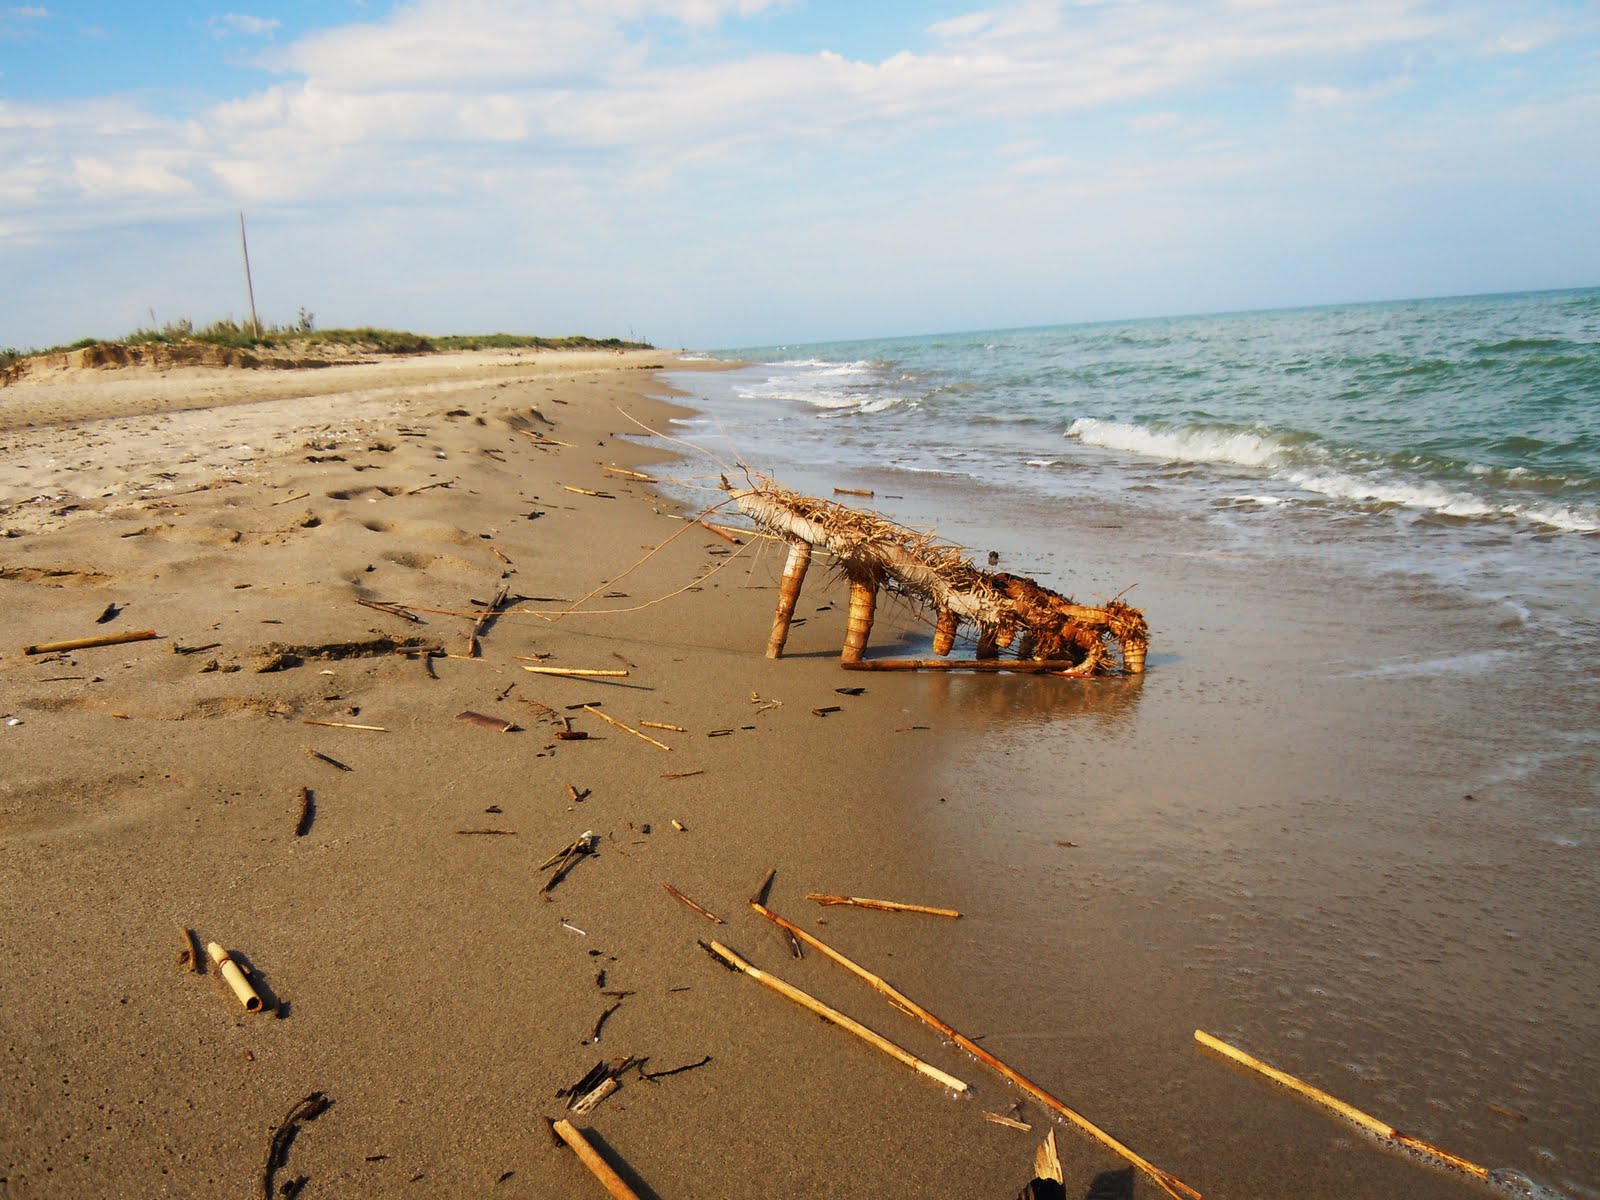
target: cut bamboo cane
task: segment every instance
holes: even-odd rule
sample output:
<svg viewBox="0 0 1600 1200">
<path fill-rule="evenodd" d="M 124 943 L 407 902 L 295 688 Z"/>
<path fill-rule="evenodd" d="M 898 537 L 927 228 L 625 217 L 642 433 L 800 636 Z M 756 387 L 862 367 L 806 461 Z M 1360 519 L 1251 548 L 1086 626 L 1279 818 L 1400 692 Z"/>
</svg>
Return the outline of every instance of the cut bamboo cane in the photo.
<svg viewBox="0 0 1600 1200">
<path fill-rule="evenodd" d="M 582 1132 L 564 1118 L 551 1124 L 552 1131 L 577 1154 L 583 1164 L 615 1200 L 638 1200 L 637 1194 L 587 1141 Z"/>
<path fill-rule="evenodd" d="M 568 677 L 625 677 L 629 675 L 628 670 L 592 669 L 582 669 L 524 665 L 523 669 L 531 673 L 546 675 Z"/>
<path fill-rule="evenodd" d="M 604 471 L 634 480 L 653 483 L 658 481 L 655 478 L 640 472 L 613 466 L 601 466 Z"/>
<path fill-rule="evenodd" d="M 935 634 L 932 647 L 935 654 L 941 657 L 947 656 L 953 648 L 959 624 L 959 615 L 948 609 L 940 609 L 937 616 Z"/>
<path fill-rule="evenodd" d="M 843 663 L 844 669 L 862 671 L 966 671 L 1032 673 L 1070 673 L 1078 670 L 1081 665 L 1070 660 L 1011 660 L 989 659 L 985 660 L 909 659 L 880 659 Z"/>
<path fill-rule="evenodd" d="M 811 559 L 812 547 L 803 541 L 795 541 L 790 544 L 789 552 L 780 585 L 779 598 L 766 656 L 773 659 L 780 658 L 784 649 L 795 609 Z"/>
<path fill-rule="evenodd" d="M 820 1017 L 854 1034 L 893 1058 L 959 1093 L 965 1093 L 968 1085 L 916 1057 L 874 1031 L 780 979 L 760 970 L 720 943 L 699 943 L 708 953 L 731 969 L 741 972 L 771 988 Z"/>
<path fill-rule="evenodd" d="M 212 942 L 207 945 L 207 954 L 247 1012 L 256 1012 L 262 1010 L 263 1002 L 237 965 L 219 943 Z"/>
<path fill-rule="evenodd" d="M 876 596 L 876 586 L 869 582 L 853 579 L 850 583 L 850 599 L 845 641 L 841 653 L 841 662 L 852 663 L 861 661 L 871 630 L 874 619 Z"/>
<path fill-rule="evenodd" d="M 24 655 L 35 655 L 114 645 L 154 639 L 159 636 L 155 630 L 142 630 L 115 634 L 108 634 L 91 637 L 25 646 L 23 650 Z"/>
<path fill-rule="evenodd" d="M 1457 1156 L 1405 1133 L 1339 1099 L 1264 1062 L 1201 1030 L 1195 1030 L 1194 1037 L 1201 1045 L 1288 1088 L 1298 1094 L 1329 1109 L 1380 1139 L 1388 1140 L 1481 1180 L 1488 1180 L 1490 1173 L 1487 1168 Z"/>
<path fill-rule="evenodd" d="M 1041 1087 L 1028 1079 L 885 981 L 809 933 L 752 899 L 752 908 L 795 938 L 825 955 L 866 982 L 894 1005 L 920 1019 L 1073 1124 L 1083 1132 L 1148 1176 L 1176 1200 L 1201 1200 L 1200 1194 L 1169 1173 L 1151 1163 Z"/>
<path fill-rule="evenodd" d="M 723 919 L 710 912 L 669 883 L 664 883 L 664 888 L 669 894 L 689 908 L 713 923 L 719 925 L 725 924 Z"/>
<path fill-rule="evenodd" d="M 708 531 L 722 538 L 735 545 L 743 545 L 742 539 L 722 527 L 714 525 L 701 519 L 697 519 L 697 523 Z"/>
<path fill-rule="evenodd" d="M 612 494 L 605 492 L 567 485 L 562 485 L 563 489 L 571 493 L 600 498 L 615 498 Z"/>
<path fill-rule="evenodd" d="M 368 731 L 389 732 L 387 728 L 370 725 L 307 719 L 303 719 L 302 723 L 309 725 L 322 727 Z"/>
<path fill-rule="evenodd" d="M 957 910 L 884 900 L 815 893 L 808 893 L 805 899 L 825 906 L 844 905 L 894 912 L 913 912 L 959 919 L 961 913 Z"/>
<path fill-rule="evenodd" d="M 600 718 L 613 726 L 631 734 L 663 751 L 670 752 L 672 748 L 611 717 L 598 708 L 592 705 L 583 705 L 584 710 Z"/>
<path fill-rule="evenodd" d="M 638 723 L 645 728 L 652 728 L 677 732 L 685 732 L 686 728 L 676 725 L 660 722 L 642 720 Z"/>
</svg>

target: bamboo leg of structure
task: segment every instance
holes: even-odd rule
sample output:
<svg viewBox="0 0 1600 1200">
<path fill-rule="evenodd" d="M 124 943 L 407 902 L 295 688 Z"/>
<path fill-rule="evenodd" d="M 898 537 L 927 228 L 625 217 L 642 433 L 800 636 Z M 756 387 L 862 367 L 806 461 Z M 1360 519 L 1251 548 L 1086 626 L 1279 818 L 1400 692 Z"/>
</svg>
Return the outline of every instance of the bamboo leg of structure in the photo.
<svg viewBox="0 0 1600 1200">
<path fill-rule="evenodd" d="M 1045 1090 L 997 1058 L 991 1053 L 900 992 L 887 982 L 804 930 L 771 911 L 753 897 L 750 901 L 752 908 L 795 938 L 828 957 L 863 980 L 897 1006 L 930 1026 L 1063 1117 L 1103 1146 L 1111 1150 L 1150 1178 L 1175 1200 L 1201 1200 L 1200 1194 L 1173 1175 L 1150 1162 Z"/>
<path fill-rule="evenodd" d="M 933 652 L 940 657 L 947 656 L 953 648 L 959 624 L 959 615 L 948 609 L 941 609 L 938 614 L 933 645 Z"/>
<path fill-rule="evenodd" d="M 850 583 L 850 602 L 845 642 L 841 654 L 841 661 L 846 663 L 861 662 L 874 619 L 877 588 L 873 583 L 852 579 Z"/>
<path fill-rule="evenodd" d="M 979 660 L 992 660 L 998 658 L 998 630 L 990 625 L 981 628 L 975 650 L 975 658 Z"/>
<path fill-rule="evenodd" d="M 807 543 L 797 540 L 791 542 L 788 556 L 782 577 L 777 608 L 767 650 L 767 658 L 781 658 L 784 649 L 795 609 L 811 558 L 813 548 Z"/>
<path fill-rule="evenodd" d="M 638 1200 L 637 1194 L 617 1173 L 593 1147 L 579 1130 L 566 1119 L 554 1121 L 551 1127 L 553 1132 L 578 1155 L 579 1159 L 615 1200 Z"/>
<path fill-rule="evenodd" d="M 1389 1140 L 1482 1180 L 1488 1180 L 1490 1173 L 1487 1168 L 1459 1157 L 1405 1133 L 1339 1099 L 1264 1062 L 1201 1030 L 1195 1030 L 1194 1037 L 1201 1045 L 1329 1109 L 1381 1139 Z"/>
</svg>

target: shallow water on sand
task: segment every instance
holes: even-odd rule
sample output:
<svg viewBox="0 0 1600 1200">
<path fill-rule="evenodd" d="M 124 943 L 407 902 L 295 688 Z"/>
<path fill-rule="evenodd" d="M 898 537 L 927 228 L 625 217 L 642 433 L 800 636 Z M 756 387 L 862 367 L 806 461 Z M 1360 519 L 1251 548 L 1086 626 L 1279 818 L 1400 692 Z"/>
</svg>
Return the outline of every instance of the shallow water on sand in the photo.
<svg viewBox="0 0 1600 1200">
<path fill-rule="evenodd" d="M 927 527 L 1085 601 L 1121 593 L 1145 611 L 1154 635 L 1147 676 L 1110 682 L 943 676 L 870 676 L 881 690 L 916 686 L 941 707 L 940 744 L 906 809 L 903 852 L 924 858 L 966 917 L 943 965 L 990 1049 L 1061 1092 L 1140 1151 L 1212 1196 L 1337 1195 L 1348 1197 L 1462 1195 L 1463 1181 L 1424 1168 L 1193 1047 L 1192 1030 L 1201 1027 L 1397 1126 L 1489 1167 L 1510 1167 L 1571 1196 L 1600 1196 L 1600 1024 L 1593 930 L 1600 924 L 1597 663 L 1574 592 L 1595 586 L 1563 570 L 1551 604 L 1537 577 L 1475 576 L 1472 563 L 1337 553 L 1289 529 L 1239 528 L 1212 509 L 1148 504 L 1138 494 L 1086 496 L 1070 507 L 1040 493 L 856 462 L 849 469 L 789 459 L 770 440 L 756 465 L 802 491 L 828 496 L 835 485 L 875 490 L 868 504 L 907 524 Z M 739 443 L 739 413 L 723 408 L 718 420 Z"/>
</svg>

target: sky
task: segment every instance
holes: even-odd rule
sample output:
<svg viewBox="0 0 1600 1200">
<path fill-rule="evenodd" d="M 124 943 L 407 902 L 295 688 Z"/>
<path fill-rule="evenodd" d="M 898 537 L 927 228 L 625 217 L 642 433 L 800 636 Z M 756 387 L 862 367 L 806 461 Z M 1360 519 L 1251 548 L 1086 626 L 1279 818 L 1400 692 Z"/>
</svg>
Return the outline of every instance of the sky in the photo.
<svg viewBox="0 0 1600 1200">
<path fill-rule="evenodd" d="M 261 320 L 449 333 L 511 332 L 631 337 L 707 349 L 1359 301 L 1600 285 L 1600 0 L 1030 0 L 979 7 L 967 0 L 273 0 L 235 9 L 185 2 L 0 3 L 0 347 L 35 348 L 187 318 L 199 323 L 249 314 L 238 234 L 243 212 Z"/>
</svg>

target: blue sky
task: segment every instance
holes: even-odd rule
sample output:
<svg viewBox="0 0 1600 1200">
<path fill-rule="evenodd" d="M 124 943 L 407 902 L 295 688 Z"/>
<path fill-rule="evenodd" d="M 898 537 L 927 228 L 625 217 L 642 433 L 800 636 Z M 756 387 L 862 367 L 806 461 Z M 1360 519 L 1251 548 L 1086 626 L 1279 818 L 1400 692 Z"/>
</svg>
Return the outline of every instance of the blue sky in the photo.
<svg viewBox="0 0 1600 1200">
<path fill-rule="evenodd" d="M 0 346 L 35 347 L 187 316 L 199 322 L 246 312 L 235 222 L 245 211 L 262 318 L 289 322 L 303 306 L 323 325 L 372 324 L 429 331 L 621 334 L 706 348 L 1600 283 L 1600 3 L 1542 0 L 1038 0 L 1007 4 L 746 0 L 282 0 L 233 9 L 188 3 L 0 3 Z"/>
</svg>

